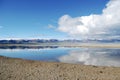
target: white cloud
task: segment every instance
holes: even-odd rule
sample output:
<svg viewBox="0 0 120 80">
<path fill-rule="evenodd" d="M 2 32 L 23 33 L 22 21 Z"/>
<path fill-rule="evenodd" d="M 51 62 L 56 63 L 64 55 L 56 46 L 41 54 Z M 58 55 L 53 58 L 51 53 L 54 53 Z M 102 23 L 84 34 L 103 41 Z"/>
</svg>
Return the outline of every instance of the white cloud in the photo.
<svg viewBox="0 0 120 80">
<path fill-rule="evenodd" d="M 86 65 L 90 65 L 105 66 L 116 66 L 116 67 L 120 66 L 120 61 L 119 63 L 120 59 L 120 57 L 119 59 L 120 55 L 119 54 L 115 54 L 119 52 L 119 49 L 111 50 L 113 51 L 109 50 L 106 50 L 106 51 L 102 49 L 103 50 L 88 50 L 86 49 L 82 51 L 81 50 L 77 50 L 71 51 L 66 55 L 59 57 L 59 61 L 61 62 L 70 63 L 81 63 Z"/>
<path fill-rule="evenodd" d="M 120 35 L 120 8 L 119 10 L 120 4 L 120 0 L 110 0 L 106 5 L 106 6 L 105 10 L 104 8 L 101 14 L 92 14 L 88 16 L 74 17 L 74 18 L 68 15 L 65 15 L 60 18 L 58 23 L 59 27 L 58 25 L 58 30 L 62 31 L 63 32 L 67 33 L 72 36 L 75 36 L 79 38 L 103 38 L 103 37 L 105 38 L 107 36 L 112 36 L 116 35 L 114 36 L 118 35 L 116 36 Z"/>
<path fill-rule="evenodd" d="M 50 24 L 48 24 L 48 28 L 54 28 L 56 27 Z"/>
</svg>

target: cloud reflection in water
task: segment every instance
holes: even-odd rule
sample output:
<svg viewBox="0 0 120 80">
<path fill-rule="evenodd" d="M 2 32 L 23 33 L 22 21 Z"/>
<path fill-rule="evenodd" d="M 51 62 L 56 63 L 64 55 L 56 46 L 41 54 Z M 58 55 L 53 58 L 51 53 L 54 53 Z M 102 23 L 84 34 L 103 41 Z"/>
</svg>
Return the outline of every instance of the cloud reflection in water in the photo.
<svg viewBox="0 0 120 80">
<path fill-rule="evenodd" d="M 61 62 L 70 63 L 78 63 L 87 65 L 91 65 L 104 66 L 116 66 L 116 67 L 120 66 L 120 49 L 100 49 L 86 48 L 88 49 L 77 50 L 73 50 L 71 51 L 67 54 L 63 56 L 59 57 L 59 61 Z"/>
</svg>

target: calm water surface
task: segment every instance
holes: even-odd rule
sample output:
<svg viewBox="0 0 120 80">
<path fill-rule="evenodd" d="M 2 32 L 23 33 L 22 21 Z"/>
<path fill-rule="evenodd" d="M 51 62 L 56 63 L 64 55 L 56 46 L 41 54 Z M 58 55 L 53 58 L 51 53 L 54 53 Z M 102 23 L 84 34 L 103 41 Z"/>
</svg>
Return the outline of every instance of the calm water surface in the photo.
<svg viewBox="0 0 120 80">
<path fill-rule="evenodd" d="M 120 67 L 120 49 L 114 48 L 46 48 L 42 49 L 0 49 L 0 55 L 3 56 L 11 57 L 15 58 L 19 58 L 31 60 L 36 60 L 43 61 L 56 62 L 73 63 L 83 64 L 85 65 L 89 65 L 106 66 L 113 66 Z"/>
</svg>

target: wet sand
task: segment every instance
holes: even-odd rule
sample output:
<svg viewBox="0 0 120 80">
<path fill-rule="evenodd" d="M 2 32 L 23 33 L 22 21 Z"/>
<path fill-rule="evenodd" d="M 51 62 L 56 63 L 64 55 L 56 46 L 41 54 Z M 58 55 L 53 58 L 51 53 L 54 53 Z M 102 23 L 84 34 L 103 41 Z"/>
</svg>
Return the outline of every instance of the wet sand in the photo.
<svg viewBox="0 0 120 80">
<path fill-rule="evenodd" d="M 19 59 L 16 59 L 4 57 L 1 56 L 0 59 L 0 80 L 120 80 L 120 67 L 108 67 L 88 66 L 76 64 L 56 63 L 58 62 L 45 62 L 35 61 Z"/>
</svg>

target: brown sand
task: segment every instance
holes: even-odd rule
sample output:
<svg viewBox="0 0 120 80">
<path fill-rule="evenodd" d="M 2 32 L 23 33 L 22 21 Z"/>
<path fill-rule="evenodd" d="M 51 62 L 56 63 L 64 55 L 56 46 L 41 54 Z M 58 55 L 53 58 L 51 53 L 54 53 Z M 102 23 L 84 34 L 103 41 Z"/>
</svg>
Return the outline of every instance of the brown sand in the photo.
<svg viewBox="0 0 120 80">
<path fill-rule="evenodd" d="M 47 62 L 31 61 L 27 60 L 17 59 L 8 58 L 4 57 L 0 57 L 0 80 L 120 80 L 120 68 L 112 67 L 102 67 L 92 66 L 88 66 L 76 64 L 67 64 L 63 63 Z"/>
</svg>

